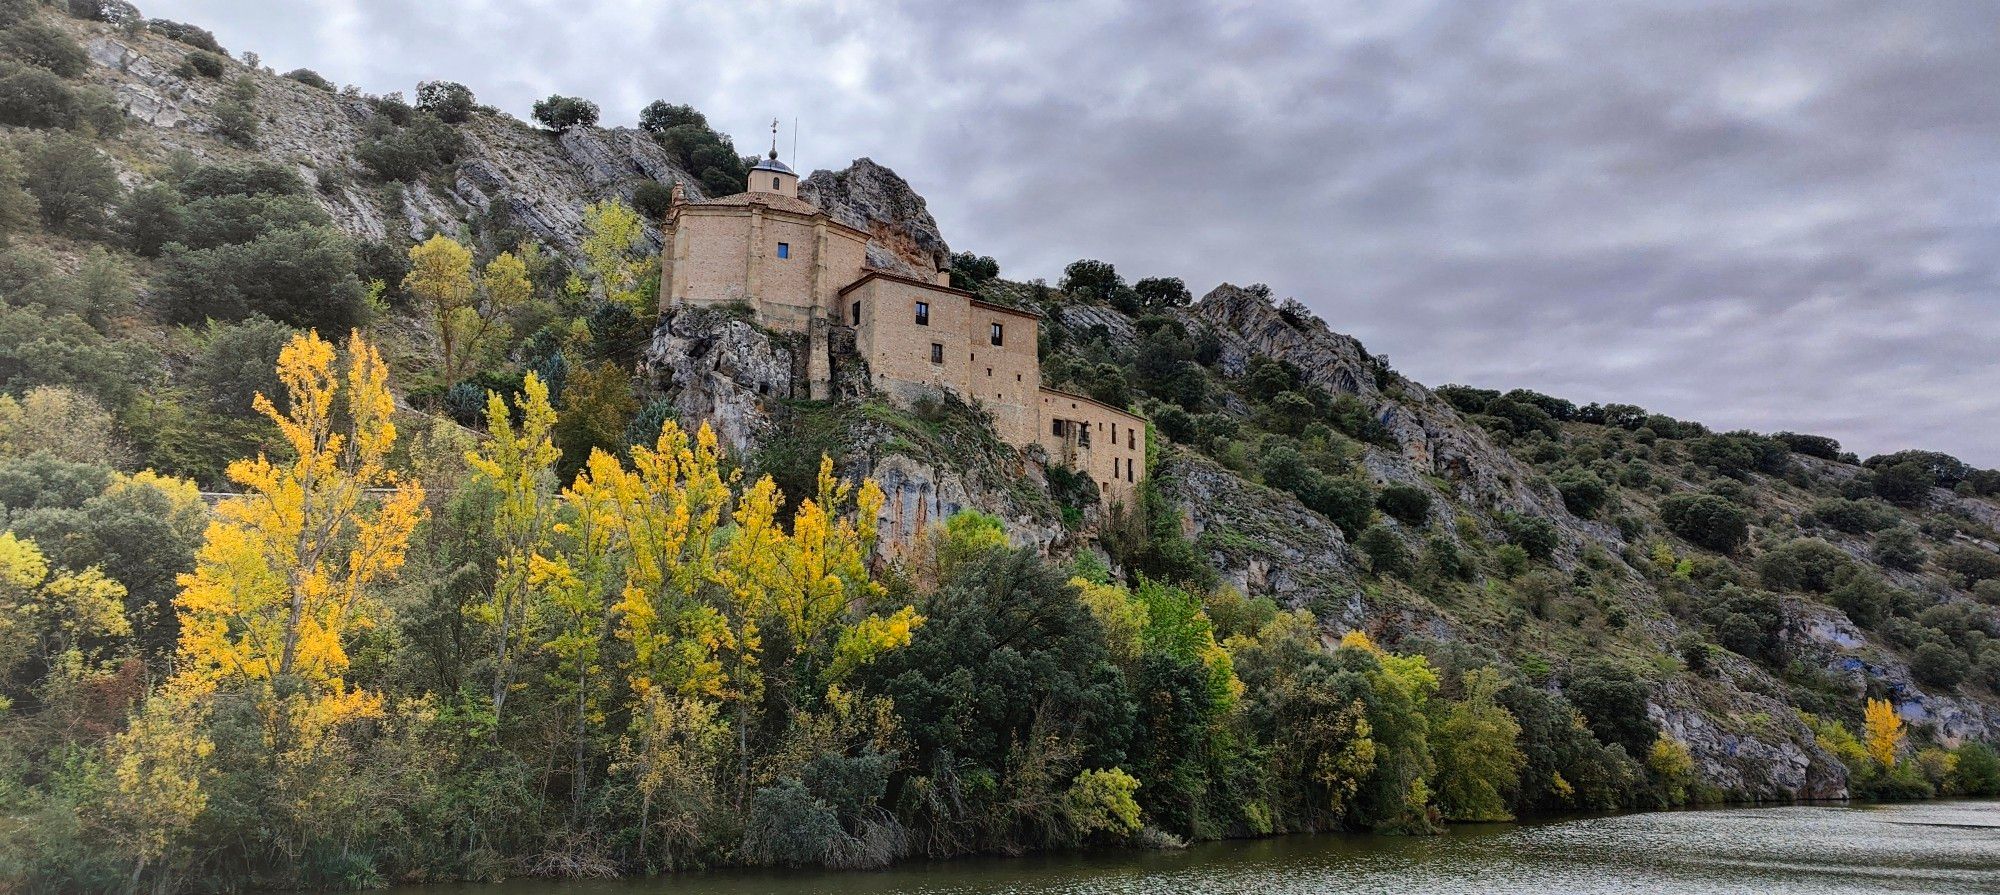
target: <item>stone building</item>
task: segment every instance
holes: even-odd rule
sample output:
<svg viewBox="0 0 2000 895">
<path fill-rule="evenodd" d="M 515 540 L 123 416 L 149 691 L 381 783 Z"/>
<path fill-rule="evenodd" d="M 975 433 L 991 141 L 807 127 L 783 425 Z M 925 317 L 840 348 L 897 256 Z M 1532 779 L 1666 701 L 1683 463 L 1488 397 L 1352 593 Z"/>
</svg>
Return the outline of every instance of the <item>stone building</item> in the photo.
<svg viewBox="0 0 2000 895">
<path fill-rule="evenodd" d="M 868 233 L 842 223 L 798 196 L 798 176 L 778 159 L 775 149 L 750 170 L 745 192 L 706 201 L 685 202 L 678 188 L 662 232 L 661 308 L 726 304 L 748 306 L 764 328 L 804 335 L 809 396 L 818 400 L 833 397 L 834 352 L 850 349 L 865 366 L 871 391 L 903 406 L 927 396 L 953 394 L 990 415 L 996 436 L 1019 449 L 1040 445 L 1050 462 L 1090 475 L 1108 503 L 1128 500 L 1144 472 L 1144 419 L 1096 400 L 1042 386 L 1037 347 L 1039 314 L 982 300 L 975 294 L 949 286 L 949 274 L 934 262 L 923 277 L 871 267 L 867 260 Z"/>
</svg>

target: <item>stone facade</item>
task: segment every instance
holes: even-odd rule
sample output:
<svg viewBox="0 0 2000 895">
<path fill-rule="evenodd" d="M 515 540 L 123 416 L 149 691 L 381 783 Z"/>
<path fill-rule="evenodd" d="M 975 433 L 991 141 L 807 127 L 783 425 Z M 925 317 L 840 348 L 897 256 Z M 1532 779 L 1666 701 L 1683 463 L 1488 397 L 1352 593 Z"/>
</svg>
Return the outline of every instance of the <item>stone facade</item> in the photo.
<svg viewBox="0 0 2000 895">
<path fill-rule="evenodd" d="M 850 341 L 868 370 L 869 389 L 901 405 L 952 394 L 991 416 L 996 437 L 1020 450 L 1038 445 L 1051 461 L 1090 475 L 1107 503 L 1129 501 L 1144 470 L 1144 419 L 1091 399 L 1042 387 L 1037 348 L 1039 314 L 980 300 L 975 294 L 949 287 L 949 274 L 939 266 L 916 277 L 868 265 L 869 233 L 840 222 L 797 196 L 797 177 L 773 156 L 751 169 L 746 192 L 709 201 L 687 202 L 679 194 L 662 228 L 662 308 L 742 304 L 752 308 L 761 326 L 804 336 L 810 396 L 832 397 L 830 346 Z"/>
</svg>

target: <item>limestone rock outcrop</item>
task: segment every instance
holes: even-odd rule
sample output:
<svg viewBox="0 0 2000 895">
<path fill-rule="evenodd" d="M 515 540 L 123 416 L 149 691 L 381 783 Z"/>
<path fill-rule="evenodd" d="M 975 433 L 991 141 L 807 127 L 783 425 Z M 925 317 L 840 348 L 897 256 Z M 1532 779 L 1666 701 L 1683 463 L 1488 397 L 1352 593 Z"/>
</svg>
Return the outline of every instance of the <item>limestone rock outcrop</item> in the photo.
<svg viewBox="0 0 2000 895">
<path fill-rule="evenodd" d="M 800 197 L 818 206 L 840 222 L 871 233 L 869 260 L 872 265 L 902 274 L 927 279 L 947 261 L 950 251 L 924 201 L 905 180 L 892 170 L 864 156 L 840 171 L 817 170 L 798 184 Z"/>
</svg>

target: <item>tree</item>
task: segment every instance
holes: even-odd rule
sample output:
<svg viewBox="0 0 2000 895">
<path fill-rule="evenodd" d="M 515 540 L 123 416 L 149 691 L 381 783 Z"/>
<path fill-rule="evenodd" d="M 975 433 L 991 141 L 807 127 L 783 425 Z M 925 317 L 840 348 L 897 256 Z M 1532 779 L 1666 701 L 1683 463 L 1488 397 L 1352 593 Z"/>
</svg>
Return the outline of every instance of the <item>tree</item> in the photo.
<svg viewBox="0 0 2000 895">
<path fill-rule="evenodd" d="M 52 569 L 37 544 L 16 537 L 12 532 L 0 532 L 0 704 L 26 689 L 13 686 L 13 678 L 25 664 L 33 669 L 36 680 L 66 664 L 92 669 L 111 654 L 107 648 L 116 640 L 130 635 L 131 628 L 123 613 L 124 588 L 94 567 L 76 573 Z"/>
<path fill-rule="evenodd" d="M 364 289 L 354 272 L 355 262 L 351 242 L 328 227 L 304 227 L 267 233 L 250 242 L 205 249 L 185 249 L 177 245 L 168 245 L 153 283 L 167 304 L 169 317 L 178 323 L 200 324 L 212 319 L 235 322 L 258 313 L 294 326 L 333 329 L 346 327 L 359 321 L 363 311 Z"/>
<path fill-rule="evenodd" d="M 1506 683 L 1493 669 L 1481 669 L 1463 674 L 1464 698 L 1446 704 L 1441 716 L 1434 722 L 1431 737 L 1437 764 L 1438 806 L 1448 820 L 1503 821 L 1514 818 L 1508 807 L 1527 758 L 1517 741 L 1522 730 L 1512 714 L 1497 702 L 1497 696 Z"/>
<path fill-rule="evenodd" d="M 1646 765 L 1652 775 L 1661 800 L 1665 805 L 1672 806 L 1683 804 L 1688 800 L 1690 788 L 1695 781 L 1695 766 L 1691 752 L 1686 744 L 1662 731 L 1656 738 L 1647 754 Z"/>
<path fill-rule="evenodd" d="M 1864 712 L 1864 733 L 1863 738 L 1868 755 L 1883 768 L 1893 767 L 1907 736 L 1904 724 L 1894 705 L 1886 699 L 1867 699 Z"/>
<path fill-rule="evenodd" d="M 83 73 L 89 61 L 85 51 L 62 30 L 41 21 L 26 20 L 13 22 L 11 26 L 0 32 L 0 50 L 22 61 L 43 68 L 61 77 L 73 78 Z"/>
<path fill-rule="evenodd" d="M 1630 670 L 1600 659 L 1586 664 L 1572 674 L 1564 693 L 1584 717 L 1592 733 L 1603 743 L 1623 747 L 1627 755 L 1635 759 L 1647 755 L 1658 733 L 1658 728 L 1646 715 L 1647 691 L 1645 684 Z"/>
<path fill-rule="evenodd" d="M 23 186 L 24 175 L 18 155 L 8 148 L 0 145 L 0 245 L 4 245 L 4 233 L 25 227 L 38 219 L 38 202 Z"/>
<path fill-rule="evenodd" d="M 1406 483 L 1389 483 L 1379 491 L 1376 499 L 1377 507 L 1406 526 L 1419 527 L 1425 524 L 1429 517 L 1432 501 L 1429 491 L 1420 486 Z"/>
<path fill-rule="evenodd" d="M 549 538 L 555 521 L 556 487 L 553 469 L 560 455 L 551 438 L 557 415 L 549 403 L 547 388 L 532 370 L 524 378 L 522 390 L 514 399 L 512 411 L 498 393 L 488 391 L 487 434 L 478 452 L 468 455 L 466 461 L 493 488 L 498 498 L 492 517 L 493 534 L 499 548 L 491 597 L 479 610 L 480 617 L 494 629 L 496 662 L 491 695 L 493 716 L 498 720 L 514 681 L 519 654 L 532 644 L 539 633 L 531 627 L 534 617 L 532 604 L 536 597 L 534 565 L 536 555 L 550 551 Z M 522 419 L 517 430 L 512 420 L 516 411 Z"/>
<path fill-rule="evenodd" d="M 340 694 L 348 661 L 342 636 L 373 621 L 376 611 L 371 590 L 402 565 L 411 531 L 423 515 L 421 484 L 402 478 L 386 465 L 397 436 L 385 363 L 357 332 L 347 340 L 348 368 L 343 378 L 335 372 L 335 348 L 312 332 L 295 337 L 280 354 L 279 373 L 290 395 L 284 411 L 260 394 L 255 408 L 274 423 L 291 454 L 277 463 L 263 456 L 233 463 L 227 473 L 247 494 L 220 503 L 177 602 L 181 620 L 182 673 L 210 682 L 233 678 L 265 680 L 296 675 Z M 388 489 L 385 496 L 370 495 L 374 488 Z"/>
<path fill-rule="evenodd" d="M 476 109 L 474 93 L 464 85 L 456 82 L 437 80 L 420 83 L 416 90 L 416 109 L 434 114 L 439 120 L 449 124 L 458 124 L 468 120 Z"/>
<path fill-rule="evenodd" d="M 152 183 L 135 188 L 128 193 L 118 210 L 120 229 L 132 251 L 144 257 L 157 257 L 167 243 L 179 241 L 185 224 L 185 210 L 179 192 L 167 184 Z"/>
<path fill-rule="evenodd" d="M 105 754 L 116 782 L 108 813 L 125 836 L 124 843 L 135 855 L 130 887 L 135 891 L 147 867 L 167 857 L 183 835 L 200 817 L 210 801 L 203 785 L 214 744 L 202 731 L 203 713 L 196 695 L 183 687 L 170 686 L 163 692 L 147 699 L 128 727 L 113 738 Z"/>
<path fill-rule="evenodd" d="M 590 270 L 605 300 L 623 306 L 635 315 L 650 316 L 654 310 L 652 298 L 639 288 L 646 261 L 637 255 L 644 236 L 642 220 L 628 205 L 614 199 L 590 204 L 585 208 L 584 221 L 587 233 L 582 248 Z"/>
<path fill-rule="evenodd" d="M 974 290 L 999 276 L 999 266 L 996 260 L 989 256 L 982 256 L 969 252 L 952 253 L 949 264 L 951 284 L 954 288 Z"/>
<path fill-rule="evenodd" d="M 579 126 L 595 126 L 599 117 L 599 110 L 596 104 L 581 98 L 552 95 L 535 103 L 531 109 L 533 117 L 547 129 L 560 133 Z"/>
<path fill-rule="evenodd" d="M 1174 277 L 1148 277 L 1139 280 L 1131 287 L 1146 308 L 1156 310 L 1170 308 L 1186 307 L 1192 300 L 1192 296 L 1180 278 Z"/>
<path fill-rule="evenodd" d="M 115 167 L 91 142 L 83 137 L 65 134 L 48 134 L 33 142 L 23 156 L 24 186 L 37 199 L 42 222 L 53 230 L 80 235 L 94 234 L 105 222 L 107 208 L 122 191 Z"/>
<path fill-rule="evenodd" d="M 1748 539 L 1748 518 L 1741 509 L 1724 498 L 1709 494 L 1672 495 L 1660 502 L 1660 518 L 1674 533 L 1695 544 L 1723 553 L 1734 553 Z"/>
<path fill-rule="evenodd" d="M 1115 293 L 1126 288 L 1124 280 L 1110 263 L 1095 260 L 1086 259 L 1073 262 L 1065 267 L 1064 276 L 1058 287 L 1063 292 L 1089 299 L 1109 301 Z"/>
<path fill-rule="evenodd" d="M 1880 464 L 1874 467 L 1870 482 L 1876 495 L 1893 504 L 1907 508 L 1922 506 L 1937 483 L 1937 474 L 1927 465 L 1919 459 L 1907 459 L 1896 462 Z M 1883 458 L 1871 458 L 1872 462 Z"/>
<path fill-rule="evenodd" d="M 436 235 L 409 250 L 410 268 L 402 287 L 426 305 L 439 337 L 441 360 L 440 381 L 447 386 L 457 383 L 467 370 L 512 333 L 502 318 L 528 303 L 533 291 L 524 263 L 511 252 L 503 252 L 488 263 L 475 283 L 471 250 L 444 235 Z"/>
<path fill-rule="evenodd" d="M 1871 557 L 1877 562 L 1889 568 L 1907 571 L 1915 571 L 1921 568 L 1926 560 L 1927 554 L 1918 543 L 1916 530 L 1907 526 L 1898 526 L 1880 534 L 1871 550 Z"/>
<path fill-rule="evenodd" d="M 83 115 L 83 103 L 61 77 L 44 69 L 0 59 L 0 124 L 32 128 L 53 128 L 74 126 Z"/>
</svg>

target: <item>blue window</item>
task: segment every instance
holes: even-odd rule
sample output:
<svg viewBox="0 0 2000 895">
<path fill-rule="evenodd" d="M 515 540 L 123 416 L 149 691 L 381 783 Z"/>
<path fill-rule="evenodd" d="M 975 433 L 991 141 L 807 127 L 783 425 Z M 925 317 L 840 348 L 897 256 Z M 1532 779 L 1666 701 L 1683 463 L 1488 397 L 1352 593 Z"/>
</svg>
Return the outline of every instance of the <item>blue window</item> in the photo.
<svg viewBox="0 0 2000 895">
<path fill-rule="evenodd" d="M 778 258 L 785 259 L 789 257 L 789 244 L 784 242 L 778 242 L 776 253 Z"/>
</svg>

